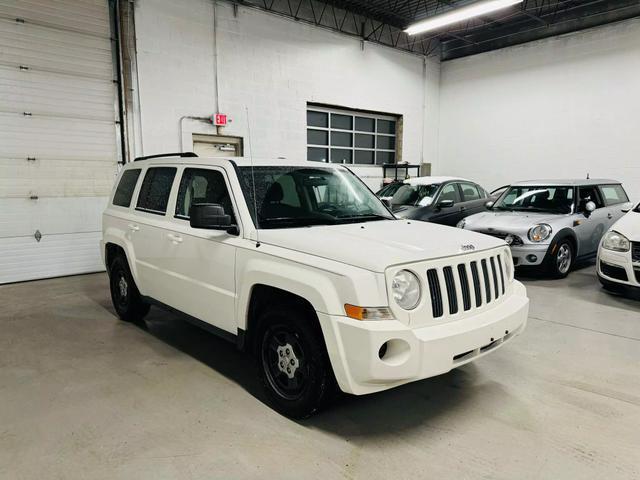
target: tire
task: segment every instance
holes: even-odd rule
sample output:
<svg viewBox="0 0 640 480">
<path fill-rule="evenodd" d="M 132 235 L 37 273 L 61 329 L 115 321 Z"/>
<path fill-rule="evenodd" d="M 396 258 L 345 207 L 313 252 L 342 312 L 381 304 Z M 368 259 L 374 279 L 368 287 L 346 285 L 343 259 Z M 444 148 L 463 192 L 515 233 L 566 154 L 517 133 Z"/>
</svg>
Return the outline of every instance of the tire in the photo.
<svg viewBox="0 0 640 480">
<path fill-rule="evenodd" d="M 333 396 L 337 389 L 320 328 L 317 325 L 317 319 L 303 309 L 289 308 L 267 310 L 259 319 L 260 328 L 256 347 L 259 372 L 264 390 L 272 407 L 287 417 L 298 419 L 309 417 L 325 405 Z"/>
<path fill-rule="evenodd" d="M 575 249 L 572 242 L 568 238 L 564 238 L 555 243 L 555 247 L 551 249 L 553 253 L 549 252 L 547 258 L 547 270 L 550 276 L 558 279 L 565 278 L 572 269 L 575 258 Z"/>
<path fill-rule="evenodd" d="M 111 263 L 109 269 L 110 291 L 113 304 L 117 314 L 123 321 L 132 322 L 141 321 L 148 312 L 150 305 L 144 302 L 132 276 L 126 258 L 121 254 L 115 257 Z"/>
</svg>

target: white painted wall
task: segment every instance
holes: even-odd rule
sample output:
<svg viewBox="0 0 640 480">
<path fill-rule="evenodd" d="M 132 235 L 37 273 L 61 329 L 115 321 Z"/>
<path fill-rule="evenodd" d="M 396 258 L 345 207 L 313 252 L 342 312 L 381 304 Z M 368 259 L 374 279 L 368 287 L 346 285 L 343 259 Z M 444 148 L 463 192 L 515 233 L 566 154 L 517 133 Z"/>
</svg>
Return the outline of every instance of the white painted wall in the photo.
<svg viewBox="0 0 640 480">
<path fill-rule="evenodd" d="M 412 163 L 436 160 L 437 145 L 438 79 L 438 63 L 388 48 L 368 43 L 362 49 L 360 40 L 241 6 L 235 18 L 231 5 L 223 1 L 217 4 L 217 45 L 219 68 L 219 108 L 215 104 L 213 4 L 212 0 L 138 0 L 135 6 L 143 149 L 145 154 L 180 150 L 182 140 L 185 151 L 191 148 L 191 132 L 214 133 L 213 127 L 186 119 L 180 132 L 180 117 L 187 115 L 206 116 L 218 110 L 228 114 L 233 122 L 221 130 L 219 134 L 245 137 L 245 155 L 252 149 L 254 157 L 306 159 L 306 103 L 313 102 L 403 115 L 403 159 Z M 357 172 L 373 189 L 379 186 L 382 170 L 377 167 L 357 167 Z M 247 106 L 251 122 L 251 143 L 247 143 Z"/>
<path fill-rule="evenodd" d="M 465 175 L 490 188 L 521 179 L 571 177 L 610 177 L 623 181 L 632 198 L 640 201 L 640 19 L 624 22 L 447 62 L 441 64 L 439 155 L 434 171 L 440 174 Z"/>
</svg>

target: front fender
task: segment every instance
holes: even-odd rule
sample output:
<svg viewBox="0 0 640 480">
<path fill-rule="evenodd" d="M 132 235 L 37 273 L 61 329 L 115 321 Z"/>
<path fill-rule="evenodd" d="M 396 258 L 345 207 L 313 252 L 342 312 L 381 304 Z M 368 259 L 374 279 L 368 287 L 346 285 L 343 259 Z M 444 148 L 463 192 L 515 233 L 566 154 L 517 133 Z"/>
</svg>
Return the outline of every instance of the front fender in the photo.
<svg viewBox="0 0 640 480">
<path fill-rule="evenodd" d="M 277 288 L 296 295 L 308 301 L 317 312 L 333 315 L 344 315 L 344 304 L 349 303 L 354 305 L 371 306 L 383 306 L 387 304 L 385 279 L 383 275 L 345 265 L 345 273 L 336 273 L 306 264 L 246 250 L 237 257 L 238 293 L 236 311 L 238 329 L 247 329 L 248 310 L 254 285 L 263 285 Z"/>
</svg>

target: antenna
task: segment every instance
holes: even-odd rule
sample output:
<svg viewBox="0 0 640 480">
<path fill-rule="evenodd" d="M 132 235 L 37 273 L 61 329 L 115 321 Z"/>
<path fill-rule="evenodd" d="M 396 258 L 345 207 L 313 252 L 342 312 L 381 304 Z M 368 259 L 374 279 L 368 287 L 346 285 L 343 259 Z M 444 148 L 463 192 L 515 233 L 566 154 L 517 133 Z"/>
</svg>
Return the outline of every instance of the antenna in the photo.
<svg viewBox="0 0 640 480">
<path fill-rule="evenodd" d="M 586 178 L 588 180 L 590 179 L 590 175 L 588 172 Z"/>
<path fill-rule="evenodd" d="M 247 124 L 247 141 L 249 148 L 249 155 L 251 170 L 253 197 L 254 211 L 256 227 L 256 248 L 260 247 L 259 234 L 259 219 L 257 207 L 256 190 L 255 178 L 254 173 L 254 166 L 253 161 L 251 140 L 250 119 L 248 107 L 245 105 Z"/>
</svg>

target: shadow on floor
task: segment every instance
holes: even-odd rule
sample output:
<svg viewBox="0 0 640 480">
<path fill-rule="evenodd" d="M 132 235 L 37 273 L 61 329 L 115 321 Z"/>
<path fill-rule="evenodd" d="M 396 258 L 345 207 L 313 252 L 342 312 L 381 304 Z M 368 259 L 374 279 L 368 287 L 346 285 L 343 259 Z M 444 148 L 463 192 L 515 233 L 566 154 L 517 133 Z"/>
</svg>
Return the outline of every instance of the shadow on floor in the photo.
<svg viewBox="0 0 640 480">
<path fill-rule="evenodd" d="M 416 382 L 379 393 L 363 396 L 340 394 L 328 408 L 311 418 L 298 422 L 301 426 L 323 430 L 345 437 L 358 436 L 386 435 L 392 432 L 405 432 L 432 423 L 436 417 L 466 408 L 492 383 L 477 385 L 478 374 L 474 365 L 468 365 L 441 376 Z M 251 356 L 237 350 L 235 345 L 195 326 L 168 312 L 153 307 L 144 322 L 137 324 L 138 328 L 206 365 L 240 386 L 260 402 L 268 404 L 258 377 L 257 368 Z M 114 311 L 109 304 L 108 309 Z"/>
</svg>

